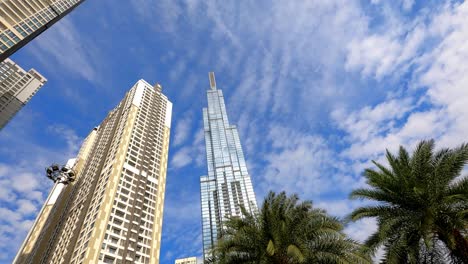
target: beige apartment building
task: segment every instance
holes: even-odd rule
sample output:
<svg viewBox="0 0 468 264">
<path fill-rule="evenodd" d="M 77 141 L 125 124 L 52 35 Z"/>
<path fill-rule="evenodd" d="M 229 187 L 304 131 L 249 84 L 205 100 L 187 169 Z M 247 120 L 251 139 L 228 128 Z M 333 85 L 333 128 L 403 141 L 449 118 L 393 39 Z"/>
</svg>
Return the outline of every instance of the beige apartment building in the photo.
<svg viewBox="0 0 468 264">
<path fill-rule="evenodd" d="M 57 191 L 55 186 L 15 259 L 14 263 L 63 263 L 67 264 L 92 263 L 159 263 L 163 211 L 171 120 L 172 104 L 162 92 L 159 84 L 152 86 L 143 80 L 139 80 L 127 93 L 124 98 L 89 135 L 84 142 L 76 159 L 72 162 L 76 177 L 75 181 Z"/>
<path fill-rule="evenodd" d="M 26 71 L 10 59 L 0 62 L 0 131 L 11 119 L 36 93 L 47 81 L 43 76 L 33 69 Z"/>
<path fill-rule="evenodd" d="M 0 0 L 0 62 L 7 58 L 16 51 L 50 27 L 84 1 L 85 0 Z"/>
<path fill-rule="evenodd" d="M 175 264 L 197 264 L 197 258 L 195 257 L 188 257 L 190 258 L 177 259 L 175 260 Z"/>
</svg>

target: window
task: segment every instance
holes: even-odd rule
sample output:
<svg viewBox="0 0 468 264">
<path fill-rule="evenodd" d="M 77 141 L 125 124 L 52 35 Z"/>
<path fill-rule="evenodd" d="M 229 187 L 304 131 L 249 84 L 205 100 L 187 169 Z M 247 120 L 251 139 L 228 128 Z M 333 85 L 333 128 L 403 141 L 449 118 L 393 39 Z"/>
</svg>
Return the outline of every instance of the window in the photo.
<svg viewBox="0 0 468 264">
<path fill-rule="evenodd" d="M 114 263 L 115 258 L 110 256 L 104 256 L 103 262 L 106 263 Z"/>
<path fill-rule="evenodd" d="M 112 230 L 114 234 L 116 234 L 120 235 L 121 230 L 117 228 L 113 228 Z"/>
<path fill-rule="evenodd" d="M 115 219 L 113 220 L 114 224 L 119 225 L 119 226 L 122 225 L 123 222 L 122 221 L 118 219 Z"/>
<path fill-rule="evenodd" d="M 116 210 L 115 214 L 120 217 L 124 217 L 125 213 L 123 211 L 117 210 Z"/>
<path fill-rule="evenodd" d="M 115 254 L 117 250 L 117 248 L 113 247 L 108 247 L 108 251 L 113 254 Z"/>
</svg>

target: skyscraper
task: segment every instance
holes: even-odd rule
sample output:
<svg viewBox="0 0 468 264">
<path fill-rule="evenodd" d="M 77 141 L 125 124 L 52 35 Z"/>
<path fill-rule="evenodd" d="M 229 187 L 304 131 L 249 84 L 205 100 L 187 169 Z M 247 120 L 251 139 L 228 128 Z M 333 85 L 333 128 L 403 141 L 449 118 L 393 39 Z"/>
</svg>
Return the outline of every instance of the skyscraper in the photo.
<svg viewBox="0 0 468 264">
<path fill-rule="evenodd" d="M 15 260 L 16 263 L 64 263 L 68 264 L 89 263 L 159 263 L 159 259 L 169 140 L 172 104 L 162 92 L 159 83 L 153 87 L 141 79 L 130 90 L 124 98 L 90 134 L 83 143 L 72 169 L 76 172 L 76 180 L 61 190 L 54 188 L 19 252 Z"/>
<path fill-rule="evenodd" d="M 195 257 L 188 257 L 190 258 L 177 259 L 175 260 L 175 264 L 197 264 L 197 258 Z"/>
<path fill-rule="evenodd" d="M 8 59 L 0 63 L 0 130 L 4 127 L 13 116 L 18 112 L 47 81 L 44 77 L 35 70 L 33 68 L 27 72 L 11 60 Z"/>
<path fill-rule="evenodd" d="M 0 3 L 0 62 L 7 58 L 23 46 L 36 37 L 62 18 L 85 0 L 2 0 Z"/>
<path fill-rule="evenodd" d="M 248 173 L 238 133 L 236 126 L 230 125 L 228 120 L 222 91 L 217 89 L 215 79 L 214 73 L 209 73 L 210 84 L 210 88 L 207 92 L 208 108 L 203 108 L 204 129 L 207 159 L 208 175 L 200 177 L 201 185 L 201 203 L 202 215 L 203 249 L 205 259 L 211 256 L 210 251 L 223 232 L 223 228 L 222 223 L 233 216 L 242 217 L 240 206 L 241 204 L 248 212 L 252 213 L 257 210 L 256 200 L 250 177 Z"/>
</svg>

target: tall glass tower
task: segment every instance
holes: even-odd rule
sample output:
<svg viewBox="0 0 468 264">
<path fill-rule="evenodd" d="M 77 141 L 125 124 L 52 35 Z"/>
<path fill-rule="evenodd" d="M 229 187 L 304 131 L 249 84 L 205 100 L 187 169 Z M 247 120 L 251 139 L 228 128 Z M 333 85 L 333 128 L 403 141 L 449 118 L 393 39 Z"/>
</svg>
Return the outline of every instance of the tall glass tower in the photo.
<svg viewBox="0 0 468 264">
<path fill-rule="evenodd" d="M 223 233 L 223 228 L 222 223 L 233 216 L 242 217 L 240 206 L 241 204 L 248 212 L 252 213 L 257 210 L 256 200 L 250 177 L 248 173 L 238 133 L 236 126 L 229 124 L 222 91 L 217 89 L 215 79 L 214 73 L 209 73 L 210 85 L 210 90 L 207 91 L 208 107 L 203 109 L 204 129 L 206 148 L 208 175 L 200 177 L 201 185 L 201 199 L 203 242 L 204 259 L 206 259 L 211 256 L 211 250 L 213 246 Z"/>
</svg>

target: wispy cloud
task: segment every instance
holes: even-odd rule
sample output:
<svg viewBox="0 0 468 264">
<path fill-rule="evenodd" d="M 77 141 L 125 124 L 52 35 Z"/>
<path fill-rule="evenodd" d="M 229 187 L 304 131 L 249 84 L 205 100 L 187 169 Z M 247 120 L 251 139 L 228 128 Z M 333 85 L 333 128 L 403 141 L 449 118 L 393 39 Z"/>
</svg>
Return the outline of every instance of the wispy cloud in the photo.
<svg viewBox="0 0 468 264">
<path fill-rule="evenodd" d="M 453 146 L 467 139 L 468 122 L 466 78 L 468 54 L 465 47 L 468 40 L 466 21 L 468 7 L 466 3 L 432 1 L 429 8 L 421 8 L 421 4 L 411 0 L 365 2 L 356 0 L 308 1 L 240 1 L 227 3 L 222 1 L 172 1 L 136 0 L 128 3 L 134 12 L 124 19 L 136 25 L 131 31 L 142 29 L 137 35 L 126 35 L 127 39 L 136 39 L 120 49 L 131 53 L 133 63 L 164 80 L 167 93 L 182 112 L 175 121 L 168 178 L 174 177 L 185 182 L 190 177 L 195 183 L 205 166 L 204 135 L 201 126 L 201 108 L 207 104 L 203 96 L 208 87 L 206 72 L 213 70 L 217 73 L 218 85 L 223 90 L 231 123 L 238 125 L 242 143 L 259 200 L 267 190 L 296 192 L 306 199 L 314 199 L 317 205 L 340 217 L 361 204 L 346 201 L 349 190 L 366 184 L 360 174 L 370 163 L 371 159 L 382 160 L 384 148 L 394 150 L 400 143 L 410 148 L 421 138 L 437 138 L 440 145 Z M 99 58 L 102 50 L 93 50 L 88 39 L 83 40 L 79 24 L 65 18 L 30 46 L 31 56 L 37 56 L 48 70 L 62 68 L 64 81 L 83 79 L 95 84 L 101 77 L 102 63 L 113 64 Z M 193 224 L 200 216 L 193 201 L 174 198 L 179 195 L 199 200 L 198 185 L 192 185 L 184 195 L 177 189 L 167 198 L 164 243 L 172 243 L 163 256 L 169 261 L 185 252 L 200 252 L 200 229 Z M 15 153 L 5 154 L 9 149 L 0 144 L 0 153 L 24 167 L 32 153 L 39 153 L 31 160 L 39 172 L 48 162 L 62 158 L 66 154 L 57 155 L 57 145 L 37 146 L 28 132 Z M 75 151 L 80 137 L 57 125 L 41 131 L 58 137 L 69 153 Z M 12 204 L 17 200 L 28 200 L 18 196 L 12 185 L 10 191 L 0 192 L 1 201 L 10 202 L 8 210 L 17 209 L 27 214 L 40 203 Z M 346 232 L 361 241 L 376 227 L 372 220 L 348 225 Z M 80 98 L 94 104 L 96 98 L 79 97 L 81 90 L 64 87 L 70 98 Z M 19 130 L 2 131 L 5 142 L 14 137 L 11 133 L 26 133 Z M 118 68 L 118 73 L 134 74 L 135 65 Z M 23 186 L 34 192 L 40 189 L 32 179 L 31 186 Z M 22 177 L 33 178 L 33 170 L 26 170 Z M 0 171 L 10 170 L 5 161 Z M 26 132 L 33 129 L 23 123 Z M 190 249 L 193 241 L 198 243 Z"/>
<path fill-rule="evenodd" d="M 203 144 L 204 142 L 204 133 L 201 128 L 197 128 L 197 132 L 190 137 L 190 142 L 184 146 L 180 148 L 173 154 L 169 164 L 169 169 L 180 169 L 190 165 L 194 167 L 198 167 L 202 166 L 205 160 L 205 149 Z"/>
<path fill-rule="evenodd" d="M 164 216 L 165 220 L 165 224 L 163 226 L 163 241 L 171 245 L 163 244 L 162 247 L 171 248 L 165 254 L 161 256 L 165 263 L 170 263 L 174 262 L 174 259 L 192 256 L 202 256 L 202 246 L 201 219 L 199 216 L 201 211 L 199 199 L 194 199 L 192 191 L 187 185 L 181 186 L 179 184 L 178 188 L 180 192 L 176 195 L 170 195 L 166 201 Z"/>
<path fill-rule="evenodd" d="M 170 166 L 177 169 L 177 168 L 181 168 L 186 166 L 190 164 L 192 162 L 192 158 L 189 147 L 185 147 L 181 149 L 174 154 L 171 160 Z"/>
<path fill-rule="evenodd" d="M 136 0 L 131 2 L 132 6 L 134 7 L 138 14 L 140 19 L 146 22 L 151 21 L 155 21 L 151 25 L 152 29 L 161 32 L 172 32 L 176 30 L 178 24 L 178 20 L 181 15 L 181 7 L 177 2 L 169 0 L 155 1 L 157 0 Z"/>
<path fill-rule="evenodd" d="M 189 136 L 191 132 L 192 124 L 192 116 L 189 114 L 187 114 L 179 120 L 176 125 L 175 130 L 174 140 L 173 142 L 174 146 L 178 146 L 186 141 Z"/>
<path fill-rule="evenodd" d="M 460 21 L 468 12 L 468 5 L 464 3 L 459 5 L 450 5 L 443 7 L 443 12 L 431 18 L 427 28 L 427 34 L 438 35 L 439 43 L 432 49 L 420 55 L 415 54 L 411 56 L 417 68 L 408 86 L 408 90 L 398 99 L 390 99 L 382 102 L 372 108 L 367 107 L 346 115 L 335 115 L 337 122 L 346 133 L 350 135 L 352 141 L 349 147 L 344 153 L 353 159 L 368 160 L 383 154 L 383 148 L 388 147 L 393 150 L 400 145 L 413 146 L 417 140 L 428 138 L 437 138 L 441 145 L 453 146 L 467 140 L 466 135 L 463 130 L 467 129 L 468 117 L 468 111 L 462 105 L 468 104 L 468 90 L 463 88 L 468 80 L 465 74 L 463 74 L 465 65 L 460 61 L 468 56 L 462 43 L 468 40 L 468 26 Z M 377 112 L 385 113 L 384 118 L 375 119 L 371 114 Z M 414 93 L 415 89 L 425 91 L 421 93 Z"/>
<path fill-rule="evenodd" d="M 45 167 L 55 162 L 65 162 L 69 158 L 73 158 L 82 139 L 71 129 L 64 125 L 51 125 L 48 130 L 43 131 L 31 126 L 30 118 L 39 118 L 27 110 L 21 112 L 15 117 L 15 121 L 1 131 L 0 144 L 0 154 L 9 158 L 5 160 L 0 160 L 0 216 L 0 244 L 8 245 L 0 256 L 0 262 L 11 260 L 33 222 L 37 213 L 42 206 L 45 198 L 52 185 L 43 172 Z M 34 143 L 33 138 L 42 133 L 52 133 L 56 141 L 43 145 Z"/>
<path fill-rule="evenodd" d="M 408 45 L 408 39 L 415 35 L 431 36 L 432 40 L 436 39 L 437 43 L 430 49 L 416 48 L 412 51 L 421 50 L 422 52 L 406 52 L 405 59 L 401 59 L 402 49 L 395 53 L 382 52 L 381 56 L 391 56 L 391 64 L 383 65 L 387 60 L 381 57 L 374 60 L 361 59 L 362 68 L 354 68 L 365 77 L 371 74 L 379 81 L 386 74 L 390 75 L 395 71 L 399 71 L 399 75 L 404 74 L 413 66 L 417 69 L 411 73 L 412 77 L 402 93 L 396 98 L 392 96 L 372 107 L 367 106 L 361 109 L 346 113 L 342 110 L 336 110 L 332 116 L 339 127 L 344 131 L 347 136 L 348 147 L 343 150 L 341 155 L 351 161 L 357 174 L 361 171 L 371 159 L 383 161 L 385 147 L 394 152 L 399 145 L 413 148 L 420 139 L 435 138 L 440 147 L 452 147 L 467 141 L 466 132 L 468 121 L 468 113 L 467 108 L 462 106 L 468 104 L 468 90 L 464 88 L 468 80 L 465 73 L 468 69 L 462 61 L 468 56 L 464 43 L 468 40 L 468 26 L 462 22 L 468 13 L 468 6 L 465 2 L 461 4 L 448 4 L 442 7 L 437 14 L 431 13 L 424 26 L 418 25 L 409 28 L 406 32 L 407 37 L 396 37 L 396 45 L 402 47 Z M 375 221 L 370 219 L 347 226 L 346 231 L 351 237 L 361 241 L 376 229 Z M 379 252 L 375 258 L 381 257 L 383 252 Z M 388 44 L 380 43 L 380 48 Z M 420 32 L 423 27 L 425 32 Z M 332 203 L 327 205 L 334 207 Z M 349 50 L 351 54 L 355 51 Z M 366 41 L 370 40 L 365 36 Z M 418 40 L 419 45 L 423 44 Z"/>
<path fill-rule="evenodd" d="M 96 46 L 86 37 L 82 36 L 82 32 L 79 32 L 74 22 L 68 18 L 64 18 L 41 35 L 26 48 L 30 54 L 35 57 L 48 69 L 61 69 L 61 74 L 75 75 L 92 82 L 99 82 L 98 67 L 99 61 L 102 59 Z"/>
<path fill-rule="evenodd" d="M 337 154 L 328 144 L 327 140 L 320 136 L 297 131 L 287 128 L 286 127 L 271 127 L 268 139 L 272 141 L 270 154 L 266 154 L 265 159 L 266 164 L 263 170 L 256 171 L 264 176 L 260 180 L 261 192 L 264 193 L 270 189 L 275 190 L 285 190 L 291 193 L 297 193 L 308 198 L 318 199 L 322 196 L 339 193 L 347 193 L 354 188 L 363 186 L 364 182 L 357 176 L 349 172 L 346 168 L 346 163 L 336 158 Z"/>
</svg>

